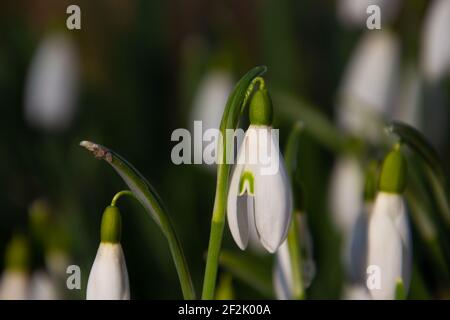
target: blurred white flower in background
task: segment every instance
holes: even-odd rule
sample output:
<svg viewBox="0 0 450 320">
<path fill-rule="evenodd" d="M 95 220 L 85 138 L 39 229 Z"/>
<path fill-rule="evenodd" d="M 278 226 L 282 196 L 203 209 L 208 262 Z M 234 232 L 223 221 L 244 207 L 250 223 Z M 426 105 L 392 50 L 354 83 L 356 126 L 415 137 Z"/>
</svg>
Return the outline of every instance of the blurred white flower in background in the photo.
<svg viewBox="0 0 450 320">
<path fill-rule="evenodd" d="M 382 26 L 394 20 L 397 16 L 400 8 L 401 2 L 400 0 L 339 0 L 337 3 L 337 14 L 340 22 L 344 25 L 361 29 L 366 28 L 366 21 L 368 17 L 367 8 L 371 5 L 376 5 L 380 7 L 381 15 L 381 20 Z"/>
<path fill-rule="evenodd" d="M 350 155 L 343 155 L 337 159 L 331 174 L 329 197 L 330 211 L 332 215 L 332 219 L 335 225 L 343 235 L 348 235 L 350 234 L 359 215 L 361 214 L 363 206 L 363 196 L 364 176 L 362 168 L 357 158 Z"/>
<path fill-rule="evenodd" d="M 352 284 L 350 285 L 346 285 L 343 290 L 343 299 L 346 300 L 372 300 L 372 298 L 367 288 L 364 284 Z"/>
<path fill-rule="evenodd" d="M 422 62 L 422 68 L 426 79 L 432 82 L 438 81 L 444 76 L 449 74 L 450 70 L 450 38 L 449 34 L 450 26 L 450 1 L 446 0 L 434 0 L 429 7 L 425 17 L 422 36 L 422 50 L 421 54 Z"/>
<path fill-rule="evenodd" d="M 58 131 L 66 129 L 71 124 L 76 110 L 78 89 L 79 83 L 78 57 L 75 46 L 70 37 L 62 33 L 55 33 L 47 36 L 41 43 L 34 56 L 29 69 L 26 81 L 25 96 L 25 118 L 29 125 L 41 129 L 49 131 Z"/>
<path fill-rule="evenodd" d="M 57 287 L 54 281 L 48 273 L 42 270 L 39 270 L 34 272 L 31 278 L 30 289 L 30 300 L 58 300 L 58 294 Z"/>
<path fill-rule="evenodd" d="M 29 283 L 30 282 L 29 277 L 27 273 L 21 270 L 5 270 L 2 275 L 0 281 L 0 300 L 24 300 L 28 299 L 28 295 Z"/>
<path fill-rule="evenodd" d="M 194 98 L 192 111 L 190 117 L 190 125 L 193 126 L 194 121 L 202 121 L 203 130 L 212 129 L 212 128 L 219 129 L 222 115 L 229 95 L 233 87 L 233 79 L 230 73 L 221 69 L 214 69 L 207 73 L 200 82 Z"/>
<path fill-rule="evenodd" d="M 398 40 L 392 33 L 385 31 L 375 31 L 365 33 L 356 48 L 347 67 L 339 90 L 336 114 L 339 126 L 346 132 L 357 136 L 361 136 L 373 142 L 379 141 L 382 130 L 381 118 L 391 114 L 394 95 L 396 91 L 399 69 L 400 49 Z"/>
<path fill-rule="evenodd" d="M 423 129 L 421 113 L 422 86 L 422 79 L 417 69 L 412 65 L 408 65 L 402 73 L 401 82 L 396 100 L 393 118 L 409 124 L 418 129 Z"/>
<path fill-rule="evenodd" d="M 408 218 L 404 202 L 401 195 L 382 192 L 380 191 L 377 197 L 369 224 L 368 243 L 368 266 L 374 265 L 380 267 L 381 277 L 381 288 L 370 290 L 371 296 L 375 299 L 394 299 L 397 281 L 401 278 L 407 293 L 411 275 L 412 249 Z"/>
<path fill-rule="evenodd" d="M 276 261 L 273 272 L 273 286 L 274 286 L 277 299 L 282 300 L 288 300 L 293 299 L 293 292 L 292 267 L 288 244 L 288 240 L 286 239 L 276 252 Z M 315 276 L 316 270 L 315 263 L 313 257 L 313 244 L 306 217 L 304 214 L 299 214 L 294 217 L 297 219 L 298 227 L 298 234 L 300 238 L 302 266 L 303 285 L 305 289 L 309 287 Z"/>
</svg>

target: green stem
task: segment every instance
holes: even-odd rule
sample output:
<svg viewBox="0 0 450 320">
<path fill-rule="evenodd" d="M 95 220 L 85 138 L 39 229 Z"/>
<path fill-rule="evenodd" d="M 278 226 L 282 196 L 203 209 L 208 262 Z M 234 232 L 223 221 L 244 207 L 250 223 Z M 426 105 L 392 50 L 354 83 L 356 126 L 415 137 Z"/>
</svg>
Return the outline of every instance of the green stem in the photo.
<svg viewBox="0 0 450 320">
<path fill-rule="evenodd" d="M 120 156 L 111 150 L 103 146 L 88 141 L 84 141 L 79 144 L 91 152 L 96 158 L 104 160 L 111 165 L 122 178 L 138 201 L 139 201 L 149 215 L 158 225 L 161 229 L 168 242 L 170 251 L 172 256 L 179 279 L 183 295 L 185 299 L 195 299 L 195 293 L 188 266 L 186 261 L 179 241 L 177 237 L 171 221 L 167 212 L 164 208 L 162 201 L 152 187 L 142 175 L 130 164 Z M 114 197 L 113 202 L 117 201 L 120 196 L 127 194 L 127 192 L 120 192 Z"/>
<path fill-rule="evenodd" d="M 297 218 L 304 219 L 301 215 L 301 210 L 303 205 L 302 192 L 299 184 L 295 178 L 295 173 L 297 168 L 298 160 L 299 140 L 304 127 L 301 122 L 296 122 L 291 131 L 288 138 L 285 150 L 285 161 L 286 169 L 290 179 L 293 191 L 294 203 L 294 209 L 293 216 L 287 238 L 291 266 L 293 285 L 293 290 L 292 294 L 294 299 L 301 300 L 305 298 L 303 279 L 303 271 L 301 251 L 301 247 L 298 222 Z"/>
<path fill-rule="evenodd" d="M 111 206 L 116 206 L 117 201 L 118 201 L 121 196 L 130 196 L 135 199 L 136 199 L 134 195 L 131 191 L 127 190 L 124 190 L 117 193 L 116 194 L 113 198 L 111 202 Z"/>
<path fill-rule="evenodd" d="M 298 233 L 299 229 L 297 218 L 297 215 L 302 218 L 300 212 L 296 213 L 298 214 L 294 214 L 288 235 L 288 244 L 291 266 L 292 271 L 293 287 L 293 298 L 299 300 L 303 300 L 305 297 L 304 292 L 304 288 L 302 272 L 303 268 L 302 264 L 301 247 L 300 238 Z"/>
<path fill-rule="evenodd" d="M 231 166 L 226 162 L 226 148 L 229 144 L 226 133 L 226 129 L 231 129 L 236 130 L 238 123 L 239 117 L 245 109 L 248 101 L 256 81 L 261 83 L 263 80 L 257 77 L 261 75 L 266 71 L 266 67 L 255 67 L 242 77 L 233 90 L 228 99 L 223 115 L 220 127 L 221 133 L 221 137 L 218 144 L 218 154 L 220 155 L 217 172 L 216 192 L 211 224 L 211 228 L 207 256 L 202 295 L 202 299 L 210 300 L 214 299 L 220 252 L 221 248 L 225 219 L 226 206 L 228 190 L 228 181 Z"/>
</svg>

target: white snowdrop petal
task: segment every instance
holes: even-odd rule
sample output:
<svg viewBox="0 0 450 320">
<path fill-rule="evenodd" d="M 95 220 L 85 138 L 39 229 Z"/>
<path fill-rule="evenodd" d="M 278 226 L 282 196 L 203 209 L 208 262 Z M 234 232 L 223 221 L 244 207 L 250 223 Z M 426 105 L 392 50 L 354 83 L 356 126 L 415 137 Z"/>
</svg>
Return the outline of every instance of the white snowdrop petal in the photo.
<svg viewBox="0 0 450 320">
<path fill-rule="evenodd" d="M 432 81 L 438 81 L 442 76 L 450 71 L 450 39 L 448 33 L 450 29 L 450 1 L 446 0 L 434 0 L 431 4 L 425 18 L 422 36 L 422 67 L 426 78 Z"/>
<path fill-rule="evenodd" d="M 244 171 L 245 165 L 243 160 L 245 156 L 245 147 L 247 139 L 245 137 L 239 150 L 237 160 L 238 164 L 235 165 L 232 174 L 228 193 L 227 204 L 227 218 L 229 227 L 234 240 L 241 250 L 245 250 L 247 246 L 249 237 L 249 230 L 248 221 L 249 223 L 247 204 L 247 196 L 239 196 L 239 186 L 241 175 Z"/>
<path fill-rule="evenodd" d="M 412 269 L 412 243 L 410 227 L 407 211 L 403 202 L 401 211 L 398 217 L 394 220 L 394 224 L 400 236 L 402 243 L 402 279 L 406 292 L 408 291 L 411 277 Z"/>
<path fill-rule="evenodd" d="M 101 243 L 97 252 L 96 257 L 89 276 L 87 288 L 86 300 L 130 300 L 129 282 L 127 269 L 126 267 L 124 255 L 120 244 L 105 243 Z"/>
<path fill-rule="evenodd" d="M 255 217 L 256 227 L 262 244 L 269 252 L 274 253 L 286 238 L 291 216 L 292 206 L 292 196 L 289 181 L 284 166 L 284 162 L 276 143 L 270 137 L 271 149 L 271 165 L 274 161 L 278 161 L 278 169 L 274 172 L 270 174 L 261 174 L 261 165 L 254 169 L 255 177 Z"/>
<path fill-rule="evenodd" d="M 380 273 L 380 277 L 381 288 L 369 288 L 371 295 L 374 299 L 394 299 L 397 279 L 402 278 L 403 245 L 401 237 L 398 231 L 394 221 L 400 215 L 403 208 L 403 201 L 401 196 L 396 194 L 388 194 L 380 191 L 377 196 L 372 214 L 370 219 L 368 233 L 368 266 L 378 266 Z"/>
</svg>

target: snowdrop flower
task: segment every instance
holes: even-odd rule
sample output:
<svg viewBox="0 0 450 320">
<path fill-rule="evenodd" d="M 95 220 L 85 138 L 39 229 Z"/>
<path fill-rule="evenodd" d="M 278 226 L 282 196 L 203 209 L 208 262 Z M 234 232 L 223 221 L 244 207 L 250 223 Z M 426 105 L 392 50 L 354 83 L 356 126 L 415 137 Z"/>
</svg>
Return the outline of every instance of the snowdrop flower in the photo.
<svg viewBox="0 0 450 320">
<path fill-rule="evenodd" d="M 277 131 L 271 128 L 273 113 L 271 100 L 262 80 L 261 79 L 260 86 L 251 99 L 249 108 L 250 116 L 250 126 L 246 132 L 238 153 L 236 165 L 232 174 L 228 193 L 227 210 L 228 223 L 233 237 L 240 249 L 245 250 L 248 244 L 249 236 L 249 224 L 255 224 L 260 241 L 267 251 L 274 253 L 286 238 L 291 218 L 292 202 L 292 194 L 290 185 L 279 148 Z"/>
<path fill-rule="evenodd" d="M 5 270 L 0 279 L 0 300 L 23 300 L 28 299 L 29 280 L 28 271 L 29 248 L 26 239 L 21 235 L 15 235 L 8 246 L 6 250 L 5 263 L 6 261 Z"/>
<path fill-rule="evenodd" d="M 42 270 L 37 270 L 39 271 L 34 272 L 31 279 L 30 290 L 30 299 L 35 300 L 57 300 L 58 298 L 57 288 L 55 283 L 48 273 Z"/>
<path fill-rule="evenodd" d="M 277 251 L 276 254 L 276 261 L 273 276 L 273 283 L 277 299 L 282 300 L 290 300 L 294 298 L 293 293 L 293 282 L 291 258 L 289 251 L 288 240 L 286 239 Z M 301 250 L 303 285 L 307 289 L 310 285 L 315 275 L 315 263 L 313 259 L 312 252 L 313 252 L 312 239 L 308 226 L 305 214 L 300 214 L 296 216 L 298 223 L 298 234 L 301 240 L 299 241 L 302 247 Z"/>
<path fill-rule="evenodd" d="M 422 67 L 426 78 L 431 81 L 437 81 L 450 72 L 450 41 L 448 33 L 450 25 L 450 1 L 446 0 L 434 0 L 431 4 L 425 18 L 422 36 L 422 57 Z"/>
<path fill-rule="evenodd" d="M 356 136 L 361 136 L 374 142 L 379 141 L 382 130 L 381 117 L 389 115 L 397 81 L 397 77 L 399 65 L 399 44 L 397 38 L 387 31 L 367 32 L 357 47 L 345 72 L 342 85 L 339 90 L 339 99 L 337 105 L 337 114 L 339 126 L 347 132 Z"/>
<path fill-rule="evenodd" d="M 105 210 L 103 215 L 101 227 L 101 242 L 93 265 L 91 269 L 88 281 L 86 300 L 129 300 L 130 296 L 128 275 L 123 252 L 120 242 L 121 226 L 121 220 L 120 213 L 117 207 L 113 206 L 108 206 Z"/>
<path fill-rule="evenodd" d="M 50 131 L 56 131 L 66 129 L 70 124 L 73 118 L 75 112 L 77 91 L 78 91 L 78 59 L 75 48 L 69 37 L 61 33 L 51 35 L 44 39 L 33 58 L 26 80 L 25 97 L 25 116 L 28 123 L 35 127 Z"/>
<path fill-rule="evenodd" d="M 402 194 L 406 186 L 407 166 L 406 161 L 400 150 L 400 146 L 396 145 L 392 151 L 388 154 L 383 163 L 379 184 L 379 190 L 369 222 L 368 237 L 368 269 L 375 270 L 373 274 L 368 273 L 367 286 L 373 299 L 394 299 L 397 282 L 402 280 L 406 293 L 408 290 L 411 273 L 412 248 L 409 223 Z"/>
<path fill-rule="evenodd" d="M 400 7 L 401 1 L 399 0 L 340 0 L 337 5 L 338 15 L 339 20 L 345 25 L 354 27 L 358 27 L 362 29 L 366 27 L 366 21 L 368 17 L 367 8 L 371 5 L 376 5 L 380 7 L 381 14 L 382 18 L 382 23 L 388 22 L 393 20 L 397 15 Z"/>
</svg>

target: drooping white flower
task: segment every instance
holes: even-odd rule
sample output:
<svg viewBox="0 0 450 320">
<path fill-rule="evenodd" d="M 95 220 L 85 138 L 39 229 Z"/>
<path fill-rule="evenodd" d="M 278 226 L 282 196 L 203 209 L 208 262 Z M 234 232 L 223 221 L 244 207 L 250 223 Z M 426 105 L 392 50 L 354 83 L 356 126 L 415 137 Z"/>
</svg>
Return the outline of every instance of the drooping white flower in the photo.
<svg viewBox="0 0 450 320">
<path fill-rule="evenodd" d="M 127 269 L 123 252 L 120 242 L 120 213 L 116 206 L 110 206 L 105 209 L 102 220 L 101 235 L 101 242 L 94 262 L 89 275 L 86 298 L 88 300 L 129 300 L 130 296 L 129 281 Z"/>
<path fill-rule="evenodd" d="M 422 50 L 421 48 L 422 68 L 426 78 L 431 81 L 436 81 L 438 80 L 450 72 L 450 41 L 448 33 L 450 26 L 450 1 L 446 0 L 434 0 L 431 4 L 426 14 L 424 24 L 422 36 Z"/>
<path fill-rule="evenodd" d="M 382 130 L 381 117 L 389 115 L 393 101 L 393 94 L 396 88 L 399 64 L 399 44 L 397 39 L 392 33 L 385 31 L 369 32 L 365 34 L 355 50 L 349 64 L 346 69 L 342 84 L 339 90 L 339 99 L 337 105 L 337 116 L 340 127 L 347 132 L 356 136 L 361 136 L 372 141 L 378 141 Z"/>
<path fill-rule="evenodd" d="M 362 29 L 366 28 L 366 21 L 369 16 L 367 12 L 367 8 L 371 5 L 376 5 L 380 7 L 381 21 L 383 25 L 388 22 L 393 20 L 397 15 L 400 7 L 401 1 L 399 0 L 339 0 L 337 4 L 338 16 L 339 19 L 342 24 Z"/>
<path fill-rule="evenodd" d="M 0 281 L 0 300 L 24 300 L 28 299 L 29 277 L 26 272 L 19 270 L 7 270 L 3 272 Z"/>
<path fill-rule="evenodd" d="M 288 240 L 286 239 L 276 252 L 276 261 L 273 274 L 273 283 L 277 299 L 282 300 L 288 300 L 293 299 L 293 282 L 292 267 L 288 244 Z M 303 285 L 304 288 L 308 288 L 315 276 L 315 263 L 313 257 L 313 249 L 312 238 L 307 223 L 306 217 L 303 215 L 298 215 L 298 234 L 300 238 L 301 250 Z"/>
<path fill-rule="evenodd" d="M 272 107 L 270 98 L 264 87 L 254 93 L 250 105 L 250 126 L 246 132 L 237 157 L 237 163 L 232 174 L 228 192 L 227 211 L 228 223 L 234 240 L 242 250 L 246 249 L 249 238 L 249 224 L 255 224 L 260 241 L 269 253 L 274 253 L 286 238 L 291 218 L 292 202 L 292 195 L 291 188 L 280 152 L 277 131 L 271 128 L 272 116 Z"/>
<path fill-rule="evenodd" d="M 42 270 L 39 270 L 34 272 L 31 278 L 30 289 L 30 300 L 58 300 L 58 292 L 57 287 L 54 281 L 48 273 Z"/>
<path fill-rule="evenodd" d="M 367 286 L 373 299 L 394 299 L 397 284 L 400 279 L 407 293 L 411 276 L 412 248 L 409 223 L 402 194 L 406 186 L 406 162 L 397 145 L 388 155 L 384 161 L 380 177 L 379 189 L 369 221 L 368 238 L 368 251 L 367 268 L 376 272 L 368 275 Z"/>
<path fill-rule="evenodd" d="M 67 35 L 60 33 L 56 33 L 48 36 L 44 39 L 33 58 L 27 77 L 25 92 L 25 116 L 28 123 L 35 127 L 51 131 L 62 130 L 67 128 L 70 124 L 75 114 L 76 102 L 78 87 L 78 57 L 74 45 L 71 40 Z"/>
</svg>

